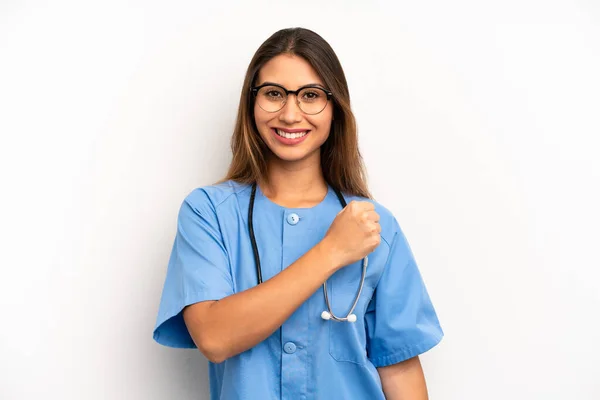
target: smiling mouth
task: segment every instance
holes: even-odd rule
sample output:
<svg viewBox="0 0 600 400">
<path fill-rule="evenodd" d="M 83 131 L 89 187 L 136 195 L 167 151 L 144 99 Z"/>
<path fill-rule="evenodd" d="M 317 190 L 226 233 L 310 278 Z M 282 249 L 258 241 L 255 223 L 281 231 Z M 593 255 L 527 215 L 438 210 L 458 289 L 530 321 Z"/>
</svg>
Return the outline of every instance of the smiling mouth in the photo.
<svg viewBox="0 0 600 400">
<path fill-rule="evenodd" d="M 282 130 L 273 128 L 272 130 L 275 131 L 278 136 L 288 139 L 295 139 L 303 137 L 311 130 L 309 130 L 301 132 L 290 133 Z"/>
</svg>

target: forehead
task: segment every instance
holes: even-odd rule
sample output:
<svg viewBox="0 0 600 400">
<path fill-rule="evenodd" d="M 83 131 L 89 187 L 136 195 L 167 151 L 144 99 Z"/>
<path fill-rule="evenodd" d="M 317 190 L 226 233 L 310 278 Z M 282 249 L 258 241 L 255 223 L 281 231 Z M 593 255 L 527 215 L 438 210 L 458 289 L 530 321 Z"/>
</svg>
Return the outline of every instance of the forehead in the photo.
<svg viewBox="0 0 600 400">
<path fill-rule="evenodd" d="M 324 85 L 322 80 L 312 66 L 304 59 L 298 56 L 286 54 L 282 54 L 275 57 L 268 61 L 259 71 L 256 85 L 258 86 L 264 82 L 270 82 L 277 83 L 291 90 L 295 90 L 303 85 L 312 84 L 317 84 Z"/>
</svg>

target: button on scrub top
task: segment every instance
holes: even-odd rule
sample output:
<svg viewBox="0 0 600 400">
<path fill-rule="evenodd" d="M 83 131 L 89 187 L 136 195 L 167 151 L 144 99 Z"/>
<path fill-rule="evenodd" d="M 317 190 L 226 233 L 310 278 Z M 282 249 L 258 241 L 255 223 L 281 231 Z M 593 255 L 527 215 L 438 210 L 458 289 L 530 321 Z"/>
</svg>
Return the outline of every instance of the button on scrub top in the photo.
<svg viewBox="0 0 600 400">
<path fill-rule="evenodd" d="M 322 287 L 300 306 L 278 330 L 254 347 L 221 363 L 209 363 L 210 398 L 223 400 L 378 399 L 385 399 L 376 367 L 391 365 L 423 353 L 438 344 L 444 334 L 406 239 L 393 215 L 379 203 L 373 202 L 380 217 L 382 243 L 370 254 L 365 284 L 355 311 L 358 320 L 354 323 L 324 320 L 320 317 L 326 306 Z M 196 348 L 185 326 L 181 311 L 185 306 L 202 301 L 220 299 L 256 286 L 257 277 L 247 221 L 251 186 L 230 181 L 196 189 L 186 196 L 179 210 L 176 234 L 169 261 L 153 337 L 161 345 L 180 348 Z M 254 213 L 254 228 L 261 261 L 263 280 L 268 280 L 293 263 L 322 239 L 342 206 L 330 186 L 326 197 L 313 208 L 286 208 L 273 203 L 257 188 Z M 354 300 L 360 281 L 362 260 L 338 270 L 328 281 L 328 292 L 333 312 L 337 315 L 346 315 Z M 366 199 L 345 195 L 347 202 Z"/>
</svg>

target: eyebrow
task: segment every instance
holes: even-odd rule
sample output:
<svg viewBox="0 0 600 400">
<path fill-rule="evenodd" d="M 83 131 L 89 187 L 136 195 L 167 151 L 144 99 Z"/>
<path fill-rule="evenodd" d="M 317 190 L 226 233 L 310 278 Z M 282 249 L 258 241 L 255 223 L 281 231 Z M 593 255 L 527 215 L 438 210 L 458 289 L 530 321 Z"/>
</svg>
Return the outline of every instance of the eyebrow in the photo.
<svg viewBox="0 0 600 400">
<path fill-rule="evenodd" d="M 311 83 L 303 85 L 302 85 L 297 88 L 300 89 L 298 88 L 312 87 L 325 88 L 325 86 L 321 84 L 317 83 Z M 265 84 L 269 85 L 273 85 L 285 87 L 284 85 L 278 83 L 267 81 L 256 86 L 266 85 Z"/>
</svg>

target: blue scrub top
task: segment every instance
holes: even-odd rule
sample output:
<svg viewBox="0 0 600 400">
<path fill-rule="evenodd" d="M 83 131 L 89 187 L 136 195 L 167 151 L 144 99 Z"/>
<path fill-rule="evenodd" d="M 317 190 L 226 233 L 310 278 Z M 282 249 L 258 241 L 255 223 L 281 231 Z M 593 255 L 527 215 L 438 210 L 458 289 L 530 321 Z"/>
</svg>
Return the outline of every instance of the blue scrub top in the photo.
<svg viewBox="0 0 600 400">
<path fill-rule="evenodd" d="M 218 400 L 385 399 L 376 367 L 392 365 L 425 352 L 440 342 L 443 332 L 410 248 L 394 216 L 377 202 L 373 202 L 380 217 L 382 243 L 370 255 L 364 288 L 354 313 L 358 316 L 355 323 L 328 321 L 321 319 L 321 312 L 327 309 L 322 288 L 318 290 L 292 314 L 278 330 L 254 347 L 221 363 L 209 363 L 210 399 Z M 184 199 L 178 214 L 177 231 L 169 262 L 153 338 L 160 344 L 180 348 L 196 348 L 184 324 L 182 311 L 185 306 L 201 301 L 217 300 L 253 287 L 258 283 L 247 223 L 251 186 L 230 181 L 196 189 Z M 328 193 L 322 202 L 311 208 L 286 208 L 272 202 L 257 188 L 254 212 L 254 228 L 261 261 L 263 280 L 269 279 L 294 262 L 322 239 L 342 206 L 330 186 Z M 361 275 L 361 260 L 337 271 L 328 281 L 329 297 L 333 312 L 344 317 L 355 299 Z M 347 202 L 366 199 L 353 196 L 345 196 Z"/>
</svg>

